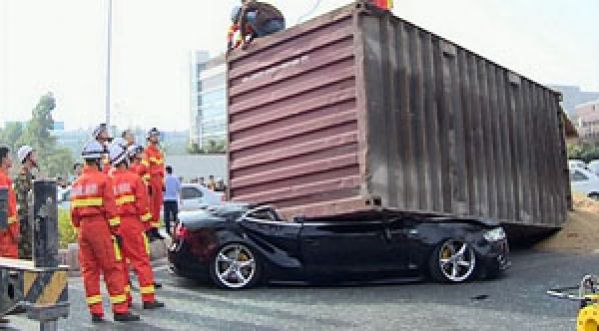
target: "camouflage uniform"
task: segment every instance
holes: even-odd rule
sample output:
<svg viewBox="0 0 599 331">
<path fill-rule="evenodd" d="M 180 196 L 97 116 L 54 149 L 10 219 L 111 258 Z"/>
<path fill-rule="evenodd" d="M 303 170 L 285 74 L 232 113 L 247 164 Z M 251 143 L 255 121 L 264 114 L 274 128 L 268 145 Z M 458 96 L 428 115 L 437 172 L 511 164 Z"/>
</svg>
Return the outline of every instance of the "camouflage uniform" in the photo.
<svg viewBox="0 0 599 331">
<path fill-rule="evenodd" d="M 32 259 L 32 228 L 31 219 L 29 216 L 29 210 L 31 202 L 33 183 L 34 177 L 31 172 L 23 168 L 20 173 L 16 178 L 14 182 L 14 189 L 17 201 L 17 208 L 20 226 L 19 258 L 22 259 Z"/>
</svg>

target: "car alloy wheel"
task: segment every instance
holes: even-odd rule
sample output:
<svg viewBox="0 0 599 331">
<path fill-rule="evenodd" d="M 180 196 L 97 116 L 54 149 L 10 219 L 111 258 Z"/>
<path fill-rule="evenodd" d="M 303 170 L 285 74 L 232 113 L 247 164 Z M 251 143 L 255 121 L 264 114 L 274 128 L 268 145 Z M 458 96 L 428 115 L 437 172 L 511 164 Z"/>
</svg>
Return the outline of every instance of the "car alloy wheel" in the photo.
<svg viewBox="0 0 599 331">
<path fill-rule="evenodd" d="M 221 287 L 231 289 L 239 289 L 248 288 L 255 284 L 259 277 L 259 265 L 255 255 L 246 245 L 236 243 L 234 244 L 228 244 L 222 247 L 215 256 L 212 270 L 213 280 Z"/>
<path fill-rule="evenodd" d="M 476 254 L 470 245 L 462 241 L 450 239 L 441 244 L 432 257 L 431 264 L 435 263 L 431 271 L 434 278 L 441 281 L 456 283 L 464 282 L 472 276 L 476 267 Z"/>
</svg>

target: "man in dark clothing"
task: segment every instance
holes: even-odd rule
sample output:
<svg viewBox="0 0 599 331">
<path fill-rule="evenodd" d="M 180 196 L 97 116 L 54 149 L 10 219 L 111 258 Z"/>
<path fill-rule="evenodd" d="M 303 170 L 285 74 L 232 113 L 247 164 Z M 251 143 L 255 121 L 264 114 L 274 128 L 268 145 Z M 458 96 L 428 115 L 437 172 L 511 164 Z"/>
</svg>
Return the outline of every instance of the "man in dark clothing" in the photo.
<svg viewBox="0 0 599 331">
<path fill-rule="evenodd" d="M 277 8 L 270 4 L 256 1 L 242 1 L 243 5 L 234 9 L 232 15 L 233 26 L 229 32 L 229 49 L 233 49 L 241 44 L 247 45 L 255 38 L 261 38 L 276 33 L 285 29 L 285 19 L 283 15 Z M 240 40 L 236 42 L 234 36 L 238 30 L 241 36 Z"/>
</svg>

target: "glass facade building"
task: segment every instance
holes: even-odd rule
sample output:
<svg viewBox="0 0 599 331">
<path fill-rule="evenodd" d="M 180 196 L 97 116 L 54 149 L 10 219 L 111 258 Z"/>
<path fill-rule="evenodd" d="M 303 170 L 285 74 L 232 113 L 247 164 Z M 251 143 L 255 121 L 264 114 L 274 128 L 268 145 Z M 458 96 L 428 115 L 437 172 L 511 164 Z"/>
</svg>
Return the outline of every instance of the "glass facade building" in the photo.
<svg viewBox="0 0 599 331">
<path fill-rule="evenodd" d="M 190 142 L 197 145 L 202 148 L 210 144 L 210 140 L 216 143 L 226 142 L 226 125 L 227 107 L 226 62 L 224 56 L 208 59 L 206 52 L 195 52 L 193 57 L 192 66 L 192 94 L 191 111 Z"/>
</svg>

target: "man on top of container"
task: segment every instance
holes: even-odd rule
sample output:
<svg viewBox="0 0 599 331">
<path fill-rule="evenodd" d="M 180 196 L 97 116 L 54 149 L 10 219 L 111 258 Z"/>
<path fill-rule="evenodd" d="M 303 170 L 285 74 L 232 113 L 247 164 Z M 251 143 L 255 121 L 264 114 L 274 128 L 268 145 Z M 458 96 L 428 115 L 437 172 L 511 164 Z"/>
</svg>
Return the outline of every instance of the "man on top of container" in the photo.
<svg viewBox="0 0 599 331">
<path fill-rule="evenodd" d="M 242 5 L 234 8 L 232 12 L 232 21 L 233 25 L 229 31 L 228 50 L 233 49 L 240 45 L 247 46 L 253 39 L 267 36 L 278 32 L 284 30 L 286 25 L 284 16 L 277 8 L 270 4 L 264 2 L 243 0 Z M 235 40 L 236 31 L 240 33 L 240 38 Z"/>
<path fill-rule="evenodd" d="M 388 10 L 392 10 L 393 8 L 393 0 L 371 0 L 372 3 L 378 7 L 382 9 Z"/>
</svg>

